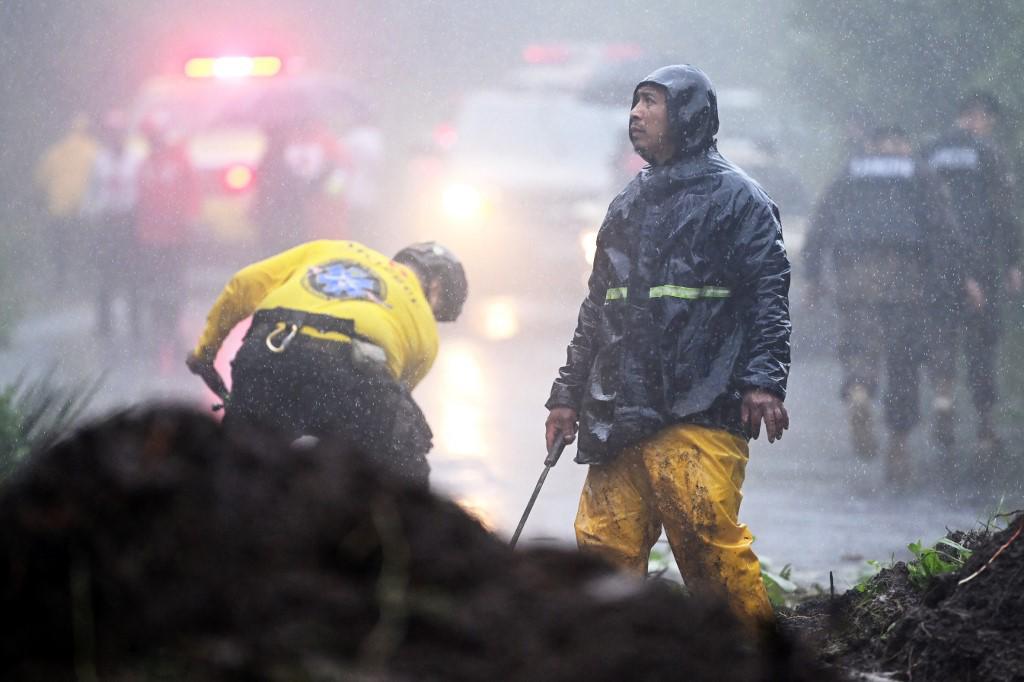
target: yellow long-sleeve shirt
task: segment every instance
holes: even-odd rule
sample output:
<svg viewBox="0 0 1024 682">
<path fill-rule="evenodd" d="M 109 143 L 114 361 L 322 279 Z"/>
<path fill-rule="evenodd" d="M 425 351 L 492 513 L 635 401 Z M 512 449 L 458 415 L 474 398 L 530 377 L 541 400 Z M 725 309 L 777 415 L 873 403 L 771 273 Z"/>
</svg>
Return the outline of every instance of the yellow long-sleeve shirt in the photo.
<svg viewBox="0 0 1024 682">
<path fill-rule="evenodd" d="M 52 217 L 70 217 L 76 215 L 81 208 L 91 176 L 98 146 L 95 140 L 84 132 L 75 130 L 49 148 L 37 166 L 35 172 L 35 182 L 45 195 L 47 209 Z"/>
<path fill-rule="evenodd" d="M 195 350 L 197 357 L 212 361 L 225 338 L 236 324 L 258 310 L 282 308 L 352 320 L 357 334 L 385 349 L 389 369 L 396 378 L 411 388 L 424 378 L 432 365 L 438 350 L 438 333 L 435 319 L 417 278 L 411 270 L 382 254 L 355 242 L 323 240 L 304 244 L 249 266 L 236 273 L 221 293 L 208 315 L 206 327 Z M 299 332 L 315 337 L 346 341 L 348 337 L 334 332 L 322 333 L 304 326 Z"/>
</svg>

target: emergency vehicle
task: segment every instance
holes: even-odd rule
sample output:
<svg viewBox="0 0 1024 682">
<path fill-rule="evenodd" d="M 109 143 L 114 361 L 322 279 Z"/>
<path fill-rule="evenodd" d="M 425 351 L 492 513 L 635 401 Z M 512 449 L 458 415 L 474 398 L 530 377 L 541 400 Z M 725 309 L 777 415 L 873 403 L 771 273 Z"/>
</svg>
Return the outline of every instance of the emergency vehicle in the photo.
<svg viewBox="0 0 1024 682">
<path fill-rule="evenodd" d="M 296 243 L 312 238 L 345 236 L 345 185 L 351 170 L 342 136 L 366 119 L 349 81 L 334 74 L 310 70 L 303 59 L 269 54 L 231 54 L 195 55 L 183 60 L 177 72 L 156 74 L 145 81 L 128 108 L 128 123 L 133 145 L 145 153 L 147 136 L 156 132 L 187 148 L 187 155 L 200 179 L 201 204 L 193 241 L 198 248 L 228 246 L 242 258 L 253 255 L 245 249 L 255 243 L 259 227 L 257 212 L 262 195 L 281 185 L 280 177 L 265 183 L 263 175 L 272 167 L 282 168 L 295 177 L 283 191 L 304 194 L 303 213 L 289 228 Z"/>
</svg>

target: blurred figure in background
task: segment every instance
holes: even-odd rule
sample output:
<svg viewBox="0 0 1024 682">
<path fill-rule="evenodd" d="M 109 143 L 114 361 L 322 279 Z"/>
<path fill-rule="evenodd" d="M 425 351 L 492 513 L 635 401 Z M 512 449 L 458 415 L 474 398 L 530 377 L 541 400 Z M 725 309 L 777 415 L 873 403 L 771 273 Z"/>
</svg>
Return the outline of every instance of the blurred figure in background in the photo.
<svg viewBox="0 0 1024 682">
<path fill-rule="evenodd" d="M 990 93 L 974 92 L 962 99 L 954 129 L 937 141 L 927 152 L 928 165 L 946 182 L 962 231 L 965 276 L 963 288 L 953 297 L 937 306 L 936 319 L 941 342 L 934 348 L 933 369 L 937 393 L 934 404 L 934 434 L 936 441 L 948 449 L 954 446 L 954 387 L 961 342 L 966 358 L 968 382 L 978 417 L 977 434 L 980 455 L 985 458 L 1002 449 L 991 416 L 997 397 L 995 361 L 1000 330 L 1000 305 L 1002 292 L 1020 293 L 1022 285 L 1020 227 L 1011 211 L 1014 192 L 1011 178 L 995 146 L 993 134 L 1000 117 L 1000 106 Z"/>
<path fill-rule="evenodd" d="M 265 257 L 306 241 L 305 237 L 308 231 L 305 221 L 304 196 L 307 190 L 301 178 L 292 171 L 286 157 L 291 131 L 282 124 L 267 130 L 267 147 L 258 172 L 254 210 L 254 221 L 257 226 L 260 255 Z"/>
<path fill-rule="evenodd" d="M 83 207 L 83 214 L 89 226 L 96 269 L 96 318 L 97 332 L 104 337 L 111 333 L 113 322 L 113 301 L 120 292 L 128 298 L 130 316 L 134 318 L 138 315 L 135 281 L 129 276 L 135 271 L 133 265 L 136 261 L 135 214 L 140 157 L 129 150 L 125 118 L 123 112 L 113 111 L 107 114 L 100 132 L 99 142 Z"/>
<path fill-rule="evenodd" d="M 858 155 L 863 154 L 868 145 L 871 132 L 874 127 L 872 123 L 873 119 L 869 114 L 862 109 L 858 108 L 847 113 L 846 117 L 843 123 L 843 145 L 847 158 Z"/>
<path fill-rule="evenodd" d="M 889 436 L 886 467 L 889 482 L 903 486 L 910 477 L 906 440 L 920 419 L 919 376 L 926 348 L 927 303 L 953 295 L 959 284 L 955 223 L 940 184 L 912 154 L 907 135 L 898 127 L 881 127 L 870 135 L 864 152 L 854 155 L 838 178 L 827 189 L 814 212 L 803 256 L 811 303 L 816 306 L 823 293 L 823 272 L 830 261 L 835 283 L 834 301 L 839 317 L 838 354 L 844 373 L 841 395 L 848 407 L 853 450 L 866 460 L 877 455 L 878 446 L 873 429 L 872 404 L 879 392 L 879 377 L 884 363 L 886 379 L 882 405 Z"/>
<path fill-rule="evenodd" d="M 136 220 L 136 236 L 138 248 L 137 276 L 140 311 L 137 332 L 153 343 L 164 368 L 171 368 L 179 346 L 178 327 L 181 303 L 185 298 L 185 268 L 190 231 L 198 215 L 200 200 L 198 181 L 183 141 L 172 141 L 165 124 L 153 118 L 144 122 L 142 130 L 149 144 L 149 153 L 138 169 L 138 204 Z"/>
<path fill-rule="evenodd" d="M 382 190 L 381 186 L 385 168 L 385 146 L 382 131 L 372 123 L 368 115 L 344 135 L 344 144 L 350 163 L 350 171 L 347 186 L 347 227 L 354 238 L 364 240 L 379 237 L 376 231 L 382 223 L 380 218 Z"/>
<path fill-rule="evenodd" d="M 267 146 L 260 168 L 255 205 L 255 221 L 258 226 L 261 254 L 265 256 L 287 249 L 316 237 L 340 237 L 344 231 L 345 164 L 340 143 L 318 122 L 309 121 L 290 125 L 281 124 L 269 130 Z"/>
<path fill-rule="evenodd" d="M 89 118 L 80 112 L 73 119 L 68 133 L 47 149 L 35 170 L 35 182 L 42 195 L 48 218 L 45 240 L 54 269 L 54 284 L 56 289 L 62 292 L 80 272 L 69 273 L 68 269 L 72 262 L 67 253 L 78 253 L 78 247 L 84 245 L 83 224 L 81 216 L 82 205 L 90 179 L 98 144 L 89 131 Z"/>
</svg>

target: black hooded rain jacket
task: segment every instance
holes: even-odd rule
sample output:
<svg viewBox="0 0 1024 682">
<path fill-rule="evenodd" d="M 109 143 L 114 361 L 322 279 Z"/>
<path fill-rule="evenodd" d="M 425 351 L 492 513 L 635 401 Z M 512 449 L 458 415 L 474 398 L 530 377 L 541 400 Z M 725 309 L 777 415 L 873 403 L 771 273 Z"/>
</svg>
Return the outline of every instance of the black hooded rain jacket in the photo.
<svg viewBox="0 0 1024 682">
<path fill-rule="evenodd" d="M 620 450 L 674 423 L 691 423 L 725 429 L 743 436 L 739 415 L 740 396 L 745 389 L 762 388 L 784 399 L 790 360 L 788 295 L 790 272 L 777 208 L 758 184 L 717 152 L 714 137 L 718 129 L 716 96 L 708 76 L 692 65 L 662 67 L 638 85 L 655 84 L 666 89 L 671 133 L 676 141 L 677 155 L 665 165 L 645 167 L 612 202 L 598 236 L 594 267 L 566 362 L 554 384 L 546 407 L 567 406 L 579 411 L 578 463 L 606 463 Z"/>
</svg>

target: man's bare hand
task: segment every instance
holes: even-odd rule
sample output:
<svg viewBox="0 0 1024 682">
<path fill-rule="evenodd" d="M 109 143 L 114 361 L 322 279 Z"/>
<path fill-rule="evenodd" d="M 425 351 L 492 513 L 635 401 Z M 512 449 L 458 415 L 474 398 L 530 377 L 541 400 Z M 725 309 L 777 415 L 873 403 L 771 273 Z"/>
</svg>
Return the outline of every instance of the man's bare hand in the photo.
<svg viewBox="0 0 1024 682">
<path fill-rule="evenodd" d="M 198 356 L 193 353 L 189 353 L 186 358 L 185 363 L 190 372 L 200 377 L 209 388 L 215 394 L 223 400 L 227 400 L 229 393 L 223 380 L 213 363 Z"/>
<path fill-rule="evenodd" d="M 578 428 L 578 416 L 577 411 L 569 407 L 558 406 L 551 408 L 545 424 L 546 428 L 546 444 L 548 452 L 552 448 L 557 433 L 561 433 L 565 444 L 573 442 Z"/>
<path fill-rule="evenodd" d="M 789 417 L 782 400 L 773 394 L 762 389 L 751 389 L 744 393 L 741 405 L 741 421 L 749 436 L 755 440 L 759 437 L 762 419 L 764 421 L 766 434 L 770 443 L 782 438 L 783 431 L 789 428 Z"/>
<path fill-rule="evenodd" d="M 186 357 L 185 363 L 190 372 L 198 376 L 202 376 L 207 373 L 214 365 L 191 352 Z"/>
<path fill-rule="evenodd" d="M 1008 292 L 1015 295 L 1020 294 L 1024 288 L 1024 275 L 1020 267 L 1014 266 L 1007 271 L 1006 284 Z"/>
<path fill-rule="evenodd" d="M 981 310 L 986 305 L 986 297 L 984 292 L 978 281 L 972 278 L 967 278 L 964 283 L 968 301 L 972 308 L 976 310 Z"/>
</svg>

